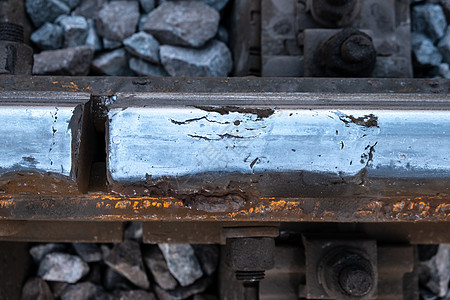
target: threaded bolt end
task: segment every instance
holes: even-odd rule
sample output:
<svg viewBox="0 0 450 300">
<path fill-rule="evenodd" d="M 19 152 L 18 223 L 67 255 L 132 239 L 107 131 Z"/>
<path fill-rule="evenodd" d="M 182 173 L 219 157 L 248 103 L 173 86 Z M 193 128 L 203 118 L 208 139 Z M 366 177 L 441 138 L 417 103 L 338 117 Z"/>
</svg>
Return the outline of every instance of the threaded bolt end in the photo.
<svg viewBox="0 0 450 300">
<path fill-rule="evenodd" d="M 236 271 L 235 274 L 236 274 L 236 278 L 237 280 L 248 281 L 259 281 L 265 278 L 265 271 Z"/>
<path fill-rule="evenodd" d="M 23 43 L 24 41 L 24 36 L 23 27 L 20 25 L 12 23 L 6 22 L 0 22 L 0 40 L 3 41 L 19 42 Z"/>
</svg>

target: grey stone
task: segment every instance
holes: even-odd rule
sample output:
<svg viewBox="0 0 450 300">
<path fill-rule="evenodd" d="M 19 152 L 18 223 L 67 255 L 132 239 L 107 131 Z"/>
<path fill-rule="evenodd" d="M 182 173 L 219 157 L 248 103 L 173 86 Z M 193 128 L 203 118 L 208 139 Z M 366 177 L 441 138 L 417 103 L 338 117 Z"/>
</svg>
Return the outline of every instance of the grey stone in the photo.
<svg viewBox="0 0 450 300">
<path fill-rule="evenodd" d="M 76 256 L 63 253 L 51 253 L 46 255 L 39 265 L 38 276 L 45 280 L 50 281 L 59 281 L 71 283 L 75 283 L 79 280 L 89 272 L 89 266 L 82 260 Z"/>
<path fill-rule="evenodd" d="M 100 39 L 96 31 L 95 21 L 91 19 L 89 19 L 88 21 L 87 19 L 89 29 L 88 30 L 88 34 L 86 39 L 85 44 L 90 46 L 94 48 L 95 51 L 99 51 L 102 50 L 102 44 Z"/>
<path fill-rule="evenodd" d="M 139 5 L 137 1 L 116 1 L 104 5 L 98 14 L 97 25 L 97 33 L 104 38 L 120 42 L 134 33 L 139 19 Z"/>
<path fill-rule="evenodd" d="M 219 11 L 223 9 L 228 2 L 230 0 L 201 0 L 201 1 L 210 6 L 214 8 Z"/>
<path fill-rule="evenodd" d="M 436 255 L 427 261 L 421 262 L 419 265 L 419 274 L 427 273 L 430 276 L 426 276 L 426 280 L 424 282 L 424 278 L 421 278 L 421 283 L 425 286 L 432 292 L 439 297 L 444 297 L 448 293 L 448 289 L 450 278 L 450 244 L 440 244 Z"/>
<path fill-rule="evenodd" d="M 117 298 L 113 295 L 108 293 L 102 289 L 99 289 L 96 293 L 92 299 L 99 300 L 117 300 Z"/>
<path fill-rule="evenodd" d="M 79 15 L 84 17 L 87 19 L 96 19 L 98 15 L 98 13 L 104 4 L 107 3 L 107 0 L 81 0 L 80 4 L 73 12 L 74 15 Z"/>
<path fill-rule="evenodd" d="M 224 26 L 220 25 L 219 26 L 218 31 L 216 37 L 216 39 L 225 43 L 226 44 L 228 44 L 229 40 L 229 34 L 227 30 Z"/>
<path fill-rule="evenodd" d="M 62 2 L 66 4 L 71 10 L 75 8 L 75 7 L 79 5 L 80 1 L 81 0 L 59 0 Z"/>
<path fill-rule="evenodd" d="M 188 244 L 157 244 L 162 252 L 171 273 L 178 281 L 180 285 L 184 287 L 190 285 L 203 276 L 203 272 L 202 271 L 199 263 L 194 253 L 192 246 Z"/>
<path fill-rule="evenodd" d="M 216 271 L 218 263 L 219 257 L 219 247 L 216 245 L 202 245 L 198 244 L 200 245 L 192 245 L 193 248 L 196 256 L 198 260 L 199 261 L 203 271 L 209 276 L 210 276 Z"/>
<path fill-rule="evenodd" d="M 103 38 L 103 48 L 107 50 L 111 50 L 116 49 L 122 47 L 122 43 L 117 41 L 110 40 Z"/>
<path fill-rule="evenodd" d="M 141 59 L 132 57 L 129 61 L 129 66 L 132 71 L 139 75 L 144 76 L 159 77 L 163 77 L 170 76 L 163 67 L 159 65 L 155 65 Z"/>
<path fill-rule="evenodd" d="M 141 253 L 139 244 L 137 242 L 130 240 L 126 240 L 122 243 L 116 244 L 109 255 L 105 260 L 105 263 L 114 270 L 129 280 L 134 284 L 139 287 L 145 289 L 149 288 L 149 283 L 144 267 Z"/>
<path fill-rule="evenodd" d="M 69 284 L 65 282 L 50 282 L 48 283 L 53 293 L 53 296 L 56 298 L 60 298 L 60 297 L 65 289 L 69 286 Z"/>
<path fill-rule="evenodd" d="M 124 290 L 132 290 L 135 286 L 124 277 L 112 269 L 108 267 L 105 271 L 103 275 L 103 285 L 107 290 L 112 291 L 117 289 Z"/>
<path fill-rule="evenodd" d="M 44 244 L 40 244 L 33 247 L 29 250 L 29 252 L 35 262 L 36 263 L 40 263 L 41 261 L 47 254 L 55 252 L 60 252 L 65 250 L 66 246 L 63 244 L 50 243 L 46 243 Z"/>
<path fill-rule="evenodd" d="M 93 57 L 94 49 L 90 46 L 79 46 L 77 47 L 68 48 L 64 49 L 44 51 L 39 54 L 35 54 L 34 57 L 33 74 L 42 75 L 71 75 L 69 76 L 86 75 L 89 73 L 89 67 Z"/>
<path fill-rule="evenodd" d="M 159 52 L 160 43 L 151 35 L 145 32 L 138 32 L 123 41 L 126 50 L 131 54 L 150 62 L 155 63 L 160 63 Z"/>
<path fill-rule="evenodd" d="M 446 17 L 447 23 L 450 23 L 450 0 L 441 0 L 440 2 L 443 9 L 443 11 Z"/>
<path fill-rule="evenodd" d="M 229 1 L 230 0 L 199 0 L 202 2 L 210 6 L 219 11 L 222 10 Z M 167 2 L 168 0 L 160 0 L 160 3 Z M 179 1 L 177 0 L 170 0 L 171 1 Z M 198 1 L 196 0 L 188 0 L 191 1 Z"/>
<path fill-rule="evenodd" d="M 156 300 L 156 298 L 153 293 L 141 290 L 132 290 L 128 291 L 122 291 L 118 292 L 118 297 L 115 299 L 120 300 Z"/>
<path fill-rule="evenodd" d="M 138 31 L 142 31 L 144 30 L 144 26 L 146 22 L 148 15 L 144 14 L 140 16 L 138 24 Z"/>
<path fill-rule="evenodd" d="M 180 2 L 166 2 L 162 4 L 150 13 L 144 26 L 144 31 L 148 32 L 155 36 L 161 43 L 165 44 L 196 47 L 200 47 L 215 36 L 217 32 L 220 17 L 218 12 L 205 4 L 197 1 L 189 2 L 178 1 Z"/>
<path fill-rule="evenodd" d="M 58 20 L 59 26 L 60 24 L 62 28 L 64 33 L 64 40 L 63 44 L 65 48 L 71 47 L 80 46 L 85 44 L 88 33 L 89 27 L 87 22 L 85 18 L 81 16 L 67 16 Z"/>
<path fill-rule="evenodd" d="M 195 49 L 164 45 L 160 47 L 160 55 L 161 61 L 167 72 L 172 76 L 197 76 L 220 77 L 226 76 L 231 72 L 233 65 L 230 51 L 226 45 L 219 41 L 213 40 L 203 47 L 199 49 Z"/>
<path fill-rule="evenodd" d="M 38 29 L 31 34 L 31 40 L 36 46 L 42 50 L 52 50 L 57 49 L 61 47 L 63 42 L 63 31 L 61 27 L 55 24 L 49 23 L 47 22 Z"/>
<path fill-rule="evenodd" d="M 139 0 L 141 6 L 143 11 L 146 13 L 148 13 L 152 11 L 155 7 L 155 0 Z"/>
<path fill-rule="evenodd" d="M 435 300 L 439 299 L 439 297 L 429 291 L 424 288 L 420 288 L 420 295 L 421 295 L 420 299 L 425 300 Z"/>
<path fill-rule="evenodd" d="M 52 293 L 47 283 L 43 280 L 39 278 L 30 278 L 25 284 L 22 290 L 21 300 L 53 300 L 54 298 Z"/>
<path fill-rule="evenodd" d="M 163 255 L 160 250 L 156 245 L 145 245 L 143 252 L 144 261 L 147 267 L 150 271 L 154 279 L 159 286 L 166 290 L 171 290 L 177 287 L 178 283 L 175 279 L 170 272 L 166 262 Z"/>
<path fill-rule="evenodd" d="M 440 38 L 444 35 L 444 31 L 447 25 L 444 13 L 440 5 L 430 4 L 426 4 L 420 5 L 413 6 L 412 11 L 411 17 L 412 21 L 412 31 L 416 33 L 422 33 L 428 36 L 433 42 Z"/>
<path fill-rule="evenodd" d="M 198 280 L 193 284 L 189 286 L 185 287 L 179 287 L 173 290 L 166 291 L 156 285 L 154 286 L 154 290 L 159 300 L 174 300 L 185 299 L 197 294 L 203 293 L 211 283 L 211 278 L 205 277 L 207 278 L 202 278 Z"/>
<path fill-rule="evenodd" d="M 98 290 L 97 286 L 90 282 L 82 282 L 84 283 L 80 283 L 73 285 L 71 285 L 66 288 L 61 295 L 61 300 L 75 300 L 88 299 L 92 299 Z"/>
<path fill-rule="evenodd" d="M 438 48 L 443 57 L 444 62 L 449 63 L 450 63 L 450 26 L 448 26 L 446 30 L 445 34 L 439 42 L 438 44 Z"/>
<path fill-rule="evenodd" d="M 69 17 L 69 15 L 67 14 L 61 14 L 63 15 L 59 15 L 54 21 L 55 24 L 59 24 L 61 20 L 67 17 Z"/>
<path fill-rule="evenodd" d="M 415 56 L 417 61 L 422 65 L 426 65 L 437 66 L 442 62 L 442 56 L 437 47 L 433 43 L 433 42 L 423 35 L 419 34 L 413 33 L 411 43 L 413 52 Z"/>
<path fill-rule="evenodd" d="M 33 23 L 36 27 L 40 27 L 42 25 L 47 22 L 52 22 L 59 16 L 63 14 L 67 14 L 70 12 L 70 8 L 66 4 L 61 1 L 57 0 L 25 0 L 25 8 Z"/>
<path fill-rule="evenodd" d="M 105 75 L 116 76 L 129 76 L 133 75 L 132 71 L 129 69 L 128 62 L 128 58 L 126 52 L 124 48 L 121 48 L 110 52 L 104 53 L 97 57 L 92 61 L 92 66 L 93 70 L 97 72 Z"/>
<path fill-rule="evenodd" d="M 94 243 L 73 243 L 72 246 L 77 254 L 86 262 L 97 262 L 101 260 L 102 260 L 102 254 L 100 249 L 98 245 Z"/>
<path fill-rule="evenodd" d="M 142 222 L 130 222 L 126 228 L 125 229 L 124 234 L 124 238 L 138 241 L 142 241 L 142 237 L 143 231 Z"/>
<path fill-rule="evenodd" d="M 450 68 L 449 64 L 445 63 L 441 63 L 438 68 L 438 74 L 444 78 L 450 78 Z"/>
<path fill-rule="evenodd" d="M 100 247 L 102 254 L 103 259 L 104 259 L 109 255 L 111 251 L 111 247 L 109 247 L 109 246 L 105 244 L 101 244 Z"/>
</svg>

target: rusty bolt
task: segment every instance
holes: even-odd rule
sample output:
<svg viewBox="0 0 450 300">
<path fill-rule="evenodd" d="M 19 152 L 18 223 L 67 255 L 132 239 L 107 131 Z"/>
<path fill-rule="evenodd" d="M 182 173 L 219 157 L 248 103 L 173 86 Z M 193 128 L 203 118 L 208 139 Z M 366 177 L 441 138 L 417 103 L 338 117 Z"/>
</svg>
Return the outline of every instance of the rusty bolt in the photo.
<svg viewBox="0 0 450 300">
<path fill-rule="evenodd" d="M 376 52 L 370 36 L 356 29 L 344 29 L 321 43 L 316 55 L 316 63 L 321 69 L 324 76 L 337 77 L 366 77 L 371 75 L 376 63 Z"/>
<path fill-rule="evenodd" d="M 318 272 L 318 279 L 327 294 L 334 299 L 371 299 L 375 291 L 376 281 L 376 276 L 374 270 L 374 263 L 367 259 L 364 254 L 359 249 L 340 248 L 336 248 L 329 251 L 320 262 Z"/>
<path fill-rule="evenodd" d="M 353 265 L 354 266 L 349 266 L 340 271 L 339 276 L 339 282 L 342 289 L 349 295 L 356 297 L 361 297 L 367 294 L 372 290 L 374 281 L 372 275 L 368 271 L 361 267 Z"/>
<path fill-rule="evenodd" d="M 226 262 L 229 267 L 235 271 L 236 279 L 243 281 L 244 293 L 244 299 L 259 299 L 259 281 L 263 279 L 265 275 L 265 271 L 274 267 L 274 259 L 275 243 L 274 238 L 266 237 L 257 237 L 253 238 L 249 237 L 244 237 L 242 238 L 228 238 L 226 241 Z"/>
<path fill-rule="evenodd" d="M 33 52 L 32 48 L 25 44 L 24 45 L 23 27 L 14 23 L 4 22 L 0 22 L 0 74 L 23 75 L 30 75 L 32 71 L 33 61 Z"/>
</svg>

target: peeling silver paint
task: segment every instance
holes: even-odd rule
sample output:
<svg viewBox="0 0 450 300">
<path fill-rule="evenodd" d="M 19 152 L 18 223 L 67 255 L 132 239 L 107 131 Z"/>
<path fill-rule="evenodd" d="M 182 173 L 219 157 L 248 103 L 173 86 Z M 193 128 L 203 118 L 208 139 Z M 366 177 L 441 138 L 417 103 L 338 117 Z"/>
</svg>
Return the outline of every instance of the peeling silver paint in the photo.
<svg viewBox="0 0 450 300">
<path fill-rule="evenodd" d="M 278 109 L 270 116 L 260 119 L 255 114 L 230 111 L 227 115 L 190 107 L 131 107 L 126 109 L 114 108 L 109 111 L 108 168 L 112 179 L 119 181 L 145 180 L 147 174 L 153 177 L 174 176 L 214 171 L 247 173 L 266 172 L 306 171 L 338 174 L 351 177 L 366 167 L 371 176 L 401 176 L 412 177 L 425 175 L 450 176 L 449 152 L 450 146 L 450 117 L 447 111 L 376 110 Z M 342 121 L 342 115 L 362 120 L 369 115 L 377 119 L 377 126 L 362 126 L 356 123 Z"/>
<path fill-rule="evenodd" d="M 33 170 L 58 173 L 69 177 L 72 166 L 71 156 L 72 154 L 72 133 L 69 127 L 69 123 L 73 115 L 74 107 L 46 107 L 28 106 L 24 107 L 18 106 L 0 106 L 0 174 L 11 171 L 24 170 Z"/>
</svg>

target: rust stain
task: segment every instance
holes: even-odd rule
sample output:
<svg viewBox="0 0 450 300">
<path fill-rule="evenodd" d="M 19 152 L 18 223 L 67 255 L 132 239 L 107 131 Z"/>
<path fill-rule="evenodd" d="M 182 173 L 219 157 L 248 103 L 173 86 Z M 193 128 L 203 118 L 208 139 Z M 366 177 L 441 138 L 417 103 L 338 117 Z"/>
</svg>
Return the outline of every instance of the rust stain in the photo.
<svg viewBox="0 0 450 300">
<path fill-rule="evenodd" d="M 68 177 L 59 174 L 47 172 L 29 171 L 19 171 L 17 172 L 11 172 L 0 175 L 0 190 L 4 191 L 5 194 L 27 194 L 38 195 L 42 194 L 49 195 L 62 195 L 60 194 L 73 195 L 80 194 L 77 184 Z"/>
<path fill-rule="evenodd" d="M 359 210 L 355 212 L 355 215 L 360 217 L 363 216 L 367 217 L 370 216 L 378 214 L 380 210 L 383 206 L 383 202 L 376 200 L 372 201 L 364 208 L 360 209 Z"/>
<path fill-rule="evenodd" d="M 343 122 L 344 122 L 347 127 L 351 123 L 368 128 L 373 127 L 379 127 L 378 124 L 378 117 L 372 114 L 371 114 L 360 117 L 357 118 L 352 115 L 346 116 L 339 116 L 339 119 Z"/>
<path fill-rule="evenodd" d="M 257 121 L 269 117 L 275 113 L 275 110 L 270 108 L 251 108 L 232 106 L 194 106 L 194 107 L 205 111 L 218 113 L 222 115 L 226 115 L 233 112 L 248 114 L 253 114 L 257 116 Z"/>
<path fill-rule="evenodd" d="M 0 208 L 9 208 L 15 205 L 13 204 L 15 203 L 14 200 L 0 200 Z"/>
<path fill-rule="evenodd" d="M 402 210 L 405 206 L 405 202 L 403 201 L 395 203 L 393 205 L 393 212 L 398 212 Z"/>
<path fill-rule="evenodd" d="M 438 214 L 438 213 L 443 214 L 446 216 L 449 216 L 450 214 L 450 203 L 440 203 L 435 210 L 435 213 Z"/>
<path fill-rule="evenodd" d="M 206 210 L 201 207 L 194 208 L 183 200 L 165 196 L 135 196 L 129 197 L 117 194 L 101 193 L 95 193 L 84 195 L 73 195 L 65 200 L 65 196 L 42 196 L 30 202 L 32 195 L 0 195 L 0 209 L 12 208 L 12 211 L 0 211 L 0 219 L 7 219 L 21 216 L 21 209 L 28 211 L 32 208 L 38 209 L 34 213 L 65 218 L 64 211 L 72 211 L 76 207 L 81 211 L 89 212 L 87 216 L 79 213 L 74 218 L 81 218 L 109 220 L 147 220 L 151 219 L 160 220 L 244 220 L 249 219 L 291 221 L 329 221 L 370 220 L 378 222 L 383 221 L 419 221 L 423 220 L 438 221 L 447 221 L 450 216 L 450 200 L 447 195 L 441 196 L 407 197 L 390 197 L 373 199 L 363 198 L 354 200 L 351 205 L 347 205 L 338 199 L 255 197 L 248 198 L 242 205 L 234 210 L 228 209 L 224 210 L 214 209 Z M 223 196 L 205 197 L 203 205 L 212 201 L 218 208 L 222 208 L 220 204 L 227 196 L 231 202 L 230 194 Z"/>
<path fill-rule="evenodd" d="M 115 204 L 115 208 L 126 209 L 131 205 L 131 201 L 125 200 L 121 201 L 119 201 Z"/>
</svg>

